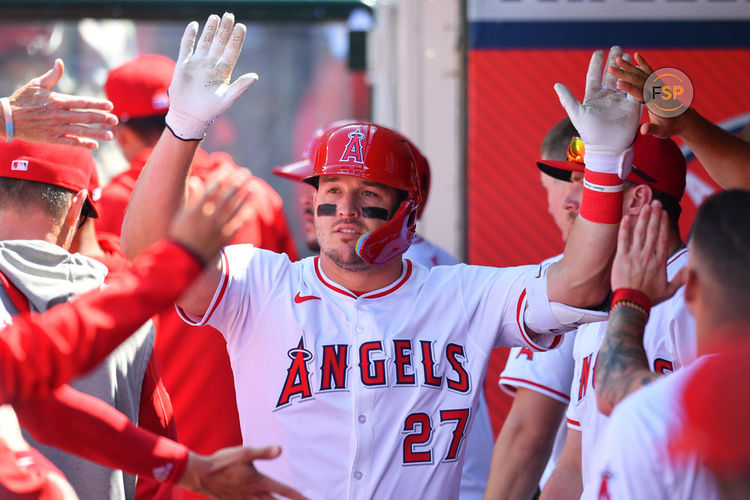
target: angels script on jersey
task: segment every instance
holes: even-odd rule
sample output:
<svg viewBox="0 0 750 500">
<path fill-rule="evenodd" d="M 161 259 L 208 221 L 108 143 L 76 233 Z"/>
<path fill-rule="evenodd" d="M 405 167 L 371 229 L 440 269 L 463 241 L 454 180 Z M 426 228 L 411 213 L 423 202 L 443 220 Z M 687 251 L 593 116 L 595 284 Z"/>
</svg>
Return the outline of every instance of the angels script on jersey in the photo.
<svg viewBox="0 0 750 500">
<path fill-rule="evenodd" d="M 318 362 L 312 362 L 317 357 L 304 345 L 304 337 L 300 337 L 298 344 L 287 352 L 291 361 L 287 370 L 287 375 L 276 406 L 277 410 L 292 404 L 294 400 L 312 399 L 313 392 L 320 393 L 349 389 L 350 358 L 355 357 L 358 369 L 354 373 L 365 387 L 417 386 L 441 389 L 445 383 L 447 389 L 467 395 L 471 390 L 470 376 L 465 367 L 467 361 L 464 346 L 449 342 L 439 357 L 435 356 L 433 345 L 435 341 L 427 340 L 395 339 L 391 341 L 392 350 L 387 348 L 383 341 L 364 341 L 358 348 L 348 344 L 323 345 L 317 356 Z M 316 379 L 320 381 L 319 387 L 313 388 L 311 381 L 311 370 L 319 370 Z M 393 365 L 394 371 L 389 371 L 388 364 Z M 448 365 L 441 363 L 443 356 Z M 356 353 L 351 355 L 354 348 Z"/>
</svg>

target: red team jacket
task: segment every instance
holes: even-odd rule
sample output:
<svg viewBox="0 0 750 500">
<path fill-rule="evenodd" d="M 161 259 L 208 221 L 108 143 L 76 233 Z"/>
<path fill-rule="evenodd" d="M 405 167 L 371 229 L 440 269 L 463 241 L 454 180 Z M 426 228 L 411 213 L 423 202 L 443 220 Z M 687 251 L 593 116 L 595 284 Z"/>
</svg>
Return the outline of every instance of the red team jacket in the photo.
<svg viewBox="0 0 750 500">
<path fill-rule="evenodd" d="M 188 448 L 172 441 L 138 429 L 123 415 L 102 402 L 61 385 L 74 376 L 90 370 L 149 317 L 170 305 L 200 271 L 203 266 L 188 251 L 174 243 L 160 242 L 139 257 L 127 271 L 109 278 L 106 286 L 81 295 L 42 314 L 24 314 L 0 332 L 0 402 L 23 406 L 54 395 L 70 402 L 75 422 L 66 434 L 54 433 L 44 436 L 44 416 L 41 412 L 24 423 L 31 432 L 39 434 L 39 439 L 107 466 L 123 469 L 131 473 L 173 482 L 181 476 L 187 462 Z M 23 469 L 5 447 L 0 447 L 0 497 L 6 498 L 19 493 L 34 494 L 28 487 L 33 485 L 37 472 Z M 45 492 L 41 490 L 28 498 L 38 498 Z"/>
</svg>

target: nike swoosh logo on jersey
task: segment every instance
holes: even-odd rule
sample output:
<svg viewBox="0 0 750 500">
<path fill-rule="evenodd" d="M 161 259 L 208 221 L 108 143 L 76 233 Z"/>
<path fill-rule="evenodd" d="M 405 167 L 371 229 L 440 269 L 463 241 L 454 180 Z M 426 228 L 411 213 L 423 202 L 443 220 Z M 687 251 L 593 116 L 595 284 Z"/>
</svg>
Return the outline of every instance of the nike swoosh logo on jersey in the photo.
<svg viewBox="0 0 750 500">
<path fill-rule="evenodd" d="M 309 300 L 321 300 L 320 297 L 314 296 L 301 296 L 299 291 L 295 296 L 294 298 L 294 302 L 299 304 Z"/>
</svg>

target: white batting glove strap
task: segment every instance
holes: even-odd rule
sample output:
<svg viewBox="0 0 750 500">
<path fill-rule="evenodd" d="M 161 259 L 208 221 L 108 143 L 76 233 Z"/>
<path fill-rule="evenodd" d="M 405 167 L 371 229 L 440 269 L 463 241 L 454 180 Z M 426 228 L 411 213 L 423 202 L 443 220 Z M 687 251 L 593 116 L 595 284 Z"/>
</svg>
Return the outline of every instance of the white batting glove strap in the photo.
<svg viewBox="0 0 750 500">
<path fill-rule="evenodd" d="M 165 119 L 166 125 L 175 136 L 183 140 L 203 140 L 210 125 L 214 120 L 213 118 L 206 122 L 202 120 L 194 118 L 186 114 L 180 112 L 170 107 Z"/>
<path fill-rule="evenodd" d="M 633 151 L 632 146 L 621 152 L 613 151 L 611 149 L 585 144 L 585 155 L 584 160 L 586 169 L 595 172 L 609 174 L 617 174 L 622 181 L 629 175 L 632 167 Z"/>
</svg>

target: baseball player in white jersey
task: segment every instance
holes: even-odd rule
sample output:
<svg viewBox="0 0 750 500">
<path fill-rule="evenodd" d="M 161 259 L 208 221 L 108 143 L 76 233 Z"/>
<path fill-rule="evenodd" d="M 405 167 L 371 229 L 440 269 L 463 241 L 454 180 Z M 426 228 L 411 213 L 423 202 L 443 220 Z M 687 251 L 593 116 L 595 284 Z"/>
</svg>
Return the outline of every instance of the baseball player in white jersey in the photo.
<svg viewBox="0 0 750 500">
<path fill-rule="evenodd" d="M 607 328 L 607 322 L 581 326 L 575 336 L 573 354 L 575 369 L 570 391 L 570 403 L 567 413 L 568 439 L 561 456 L 561 461 L 543 493 L 543 497 L 554 498 L 564 495 L 579 496 L 583 488 L 589 484 L 593 473 L 590 462 L 608 419 L 607 415 L 617 401 L 613 401 L 608 409 L 604 406 L 600 392 L 610 397 L 611 390 L 595 380 L 598 371 L 610 369 L 600 361 L 600 352 Z M 668 235 L 671 254 L 667 268 L 671 280 L 687 262 L 687 251 L 680 240 L 678 227 L 679 201 L 684 192 L 686 167 L 683 155 L 673 141 L 638 135 L 634 145 L 633 171 L 627 179 L 630 183 L 626 188 L 624 213 L 638 213 L 655 199 L 663 200 L 665 208 L 671 215 Z M 650 370 L 659 373 L 673 372 L 695 359 L 694 323 L 679 293 L 653 308 L 642 344 L 648 357 Z"/>
<path fill-rule="evenodd" d="M 493 432 L 482 384 L 478 399 L 477 410 L 474 414 L 472 426 L 466 440 L 466 457 L 462 472 L 459 500 L 480 500 L 483 496 L 486 487 L 492 453 Z M 334 122 L 315 131 L 299 161 L 272 169 L 272 173 L 284 178 L 299 182 L 312 175 L 313 163 L 310 158 L 311 151 L 317 151 L 325 135 L 341 126 L 359 123 L 351 120 Z M 409 248 L 404 254 L 404 258 L 429 268 L 439 265 L 454 265 L 459 263 L 453 257 L 440 247 L 420 237 L 415 235 Z M 420 194 L 422 198 L 417 215 L 417 221 L 421 216 L 429 193 L 430 181 L 429 163 L 414 144 L 404 137 L 415 159 Z M 312 227 L 312 231 L 308 230 L 305 239 L 310 250 L 319 251 L 319 246 Z M 303 204 L 303 210 L 308 211 L 307 205 Z M 309 207 L 312 216 L 312 200 Z"/>
<path fill-rule="evenodd" d="M 527 349 L 511 348 L 505 368 L 500 377 L 500 388 L 515 398 L 495 444 L 490 479 L 487 486 L 486 498 L 527 499 L 544 486 L 564 445 L 567 427 L 564 421 L 564 414 L 569 402 L 569 390 L 573 376 L 572 335 L 567 335 L 559 348 L 545 353 L 534 353 Z M 583 173 L 576 173 L 547 166 L 545 162 L 565 160 L 583 162 L 583 158 L 569 147 L 572 138 L 580 135 L 566 116 L 546 133 L 540 148 L 541 160 L 537 162 L 540 172 L 540 181 L 547 194 L 548 209 L 561 234 L 564 243 L 567 239 L 580 206 Z M 541 262 L 539 273 L 560 259 L 559 255 Z"/>
<path fill-rule="evenodd" d="M 679 430 L 682 418 L 679 401 L 685 383 L 702 363 L 697 361 L 675 375 L 658 379 L 653 384 L 628 396 L 615 408 L 591 458 L 590 484 L 585 485 L 582 499 L 625 499 L 656 498 L 678 500 L 700 499 L 705 500 L 718 500 L 722 498 L 713 475 L 706 469 L 699 466 L 696 456 L 683 460 L 676 460 L 670 457 L 668 447 L 669 439 Z"/>
<path fill-rule="evenodd" d="M 685 285 L 680 291 L 695 320 L 698 351 L 701 357 L 687 369 L 660 379 L 625 398 L 615 409 L 594 456 L 591 483 L 584 494 L 588 498 L 634 498 L 707 499 L 722 498 L 714 477 L 737 474 L 728 461 L 711 457 L 707 450 L 726 456 L 725 452 L 704 433 L 706 428 L 684 429 L 687 418 L 684 402 L 691 401 L 689 408 L 715 404 L 712 394 L 721 390 L 721 384 L 708 384 L 703 391 L 706 402 L 683 397 L 686 388 L 710 364 L 727 366 L 731 359 L 711 354 L 719 346 L 732 348 L 747 340 L 750 322 L 750 268 L 746 265 L 750 254 L 750 232 L 747 219 L 737 215 L 750 213 L 750 194 L 746 191 L 727 191 L 710 198 L 699 209 L 693 226 L 688 263 L 682 274 Z M 628 238 L 623 228 L 613 268 L 612 281 L 616 296 L 623 290 L 629 290 L 633 299 L 613 304 L 606 338 L 618 341 L 613 353 L 632 371 L 646 376 L 646 353 L 634 351 L 650 322 L 648 307 L 670 294 L 674 284 L 659 269 L 666 247 L 659 243 L 659 233 L 665 231 L 666 221 L 647 225 L 641 216 L 636 225 L 635 237 Z M 697 445 L 694 450 L 680 457 L 672 456 L 674 441 L 681 433 Z M 713 476 L 703 463 L 713 465 L 717 476 Z M 721 432 L 723 442 L 731 438 L 731 432 Z M 726 403 L 718 412 L 732 411 Z M 743 398 L 744 394 L 734 394 L 731 398 Z M 623 221 L 623 226 L 630 225 L 632 221 Z"/>
<path fill-rule="evenodd" d="M 621 218 L 619 169 L 629 168 L 627 151 L 638 121 L 640 104 L 614 89 L 614 81 L 597 82 L 605 62 L 600 50 L 592 57 L 584 106 L 565 93 L 565 104 L 590 133 L 587 144 L 597 152 L 587 170 L 605 190 L 589 189 L 562 261 L 552 265 L 545 276 L 536 277 L 535 266 L 501 269 L 463 265 L 426 268 L 401 257 L 412 240 L 420 198 L 413 155 L 399 134 L 368 123 L 345 125 L 327 134 L 314 157 L 313 175 L 305 181 L 316 186 L 314 223 L 322 254 L 293 263 L 285 256 L 245 246 L 227 247 L 213 269 L 178 304 L 186 321 L 211 324 L 225 335 L 234 375 L 244 441 L 282 443 L 281 465 L 257 463 L 256 467 L 290 483 L 312 498 L 457 498 L 464 457 L 464 439 L 471 423 L 490 351 L 497 345 L 522 345 L 539 351 L 558 346 L 561 333 L 590 318 L 584 307 L 602 302 L 608 294 L 608 263 L 615 247 L 616 226 L 608 222 Z M 168 127 L 140 176 L 123 225 L 124 250 L 132 256 L 164 231 L 164 221 L 182 204 L 192 156 L 212 121 L 233 103 L 257 77 L 249 74 L 228 85 L 246 30 L 229 14 L 210 17 L 196 46 L 197 22 L 187 26 L 170 92 Z"/>
<path fill-rule="evenodd" d="M 609 417 L 600 411 L 597 404 L 595 382 L 599 353 L 606 330 L 606 323 L 581 327 L 575 335 L 573 354 L 575 361 L 575 371 L 570 395 L 571 399 L 567 415 L 569 432 L 580 432 L 581 446 L 581 470 L 584 495 L 588 495 L 592 492 L 587 491 L 595 474 L 590 464 L 594 454 L 601 445 L 600 441 L 602 433 L 607 425 Z M 694 323 L 684 304 L 682 293 L 678 292 L 670 299 L 656 306 L 652 310 L 644 333 L 643 344 L 651 370 L 657 373 L 670 373 L 684 367 L 695 359 Z M 667 269 L 669 280 L 673 279 L 678 270 L 687 265 L 687 250 L 683 249 L 670 259 Z"/>
</svg>

